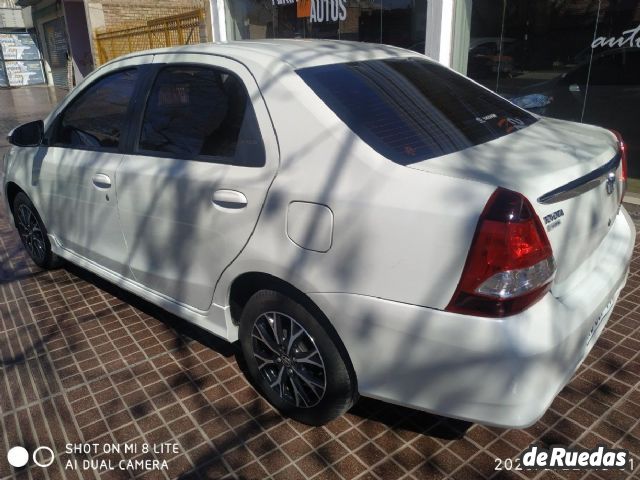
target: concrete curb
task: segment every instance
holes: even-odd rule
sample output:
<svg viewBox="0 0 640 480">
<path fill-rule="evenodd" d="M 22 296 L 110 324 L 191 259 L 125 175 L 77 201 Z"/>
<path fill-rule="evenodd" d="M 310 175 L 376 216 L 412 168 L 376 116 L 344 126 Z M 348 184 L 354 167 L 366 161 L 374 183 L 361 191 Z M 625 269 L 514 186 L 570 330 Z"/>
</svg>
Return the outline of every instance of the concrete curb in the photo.
<svg viewBox="0 0 640 480">
<path fill-rule="evenodd" d="M 636 205 L 640 205 L 640 195 L 635 193 L 627 192 L 624 197 L 623 202 L 624 203 L 626 203 Z"/>
</svg>

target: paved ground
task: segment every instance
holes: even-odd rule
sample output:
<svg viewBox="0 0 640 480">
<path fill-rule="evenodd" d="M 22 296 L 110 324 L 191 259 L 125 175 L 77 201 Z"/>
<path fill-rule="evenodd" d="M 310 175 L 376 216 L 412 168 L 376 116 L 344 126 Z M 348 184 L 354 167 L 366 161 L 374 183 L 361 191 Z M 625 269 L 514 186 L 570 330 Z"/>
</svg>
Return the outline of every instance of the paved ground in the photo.
<svg viewBox="0 0 640 480">
<path fill-rule="evenodd" d="M 598 444 L 630 450 L 638 466 L 640 454 L 640 257 L 637 249 L 629 281 L 606 329 L 579 372 L 537 424 L 525 430 L 505 430 L 457 422 L 363 398 L 347 415 L 322 428 L 311 428 L 280 417 L 248 384 L 235 357 L 236 349 L 73 266 L 51 272 L 40 271 L 29 262 L 4 212 L 0 212 L 0 478 L 127 478 L 141 474 L 148 478 L 333 478 L 501 478 L 632 478 L 631 471 L 582 472 L 560 471 L 495 472 L 496 458 L 514 458 L 531 444 L 592 448 Z M 43 116 L 55 92 L 44 89 L 0 91 L 0 143 L 12 124 Z M 111 461 L 112 466 L 124 458 L 167 460 L 168 471 L 64 470 L 68 460 L 78 460 Z M 5 462 L 7 449 L 21 444 L 31 451 L 40 446 L 50 446 L 57 454 L 56 462 L 46 469 L 33 465 L 16 472 Z M 69 443 L 122 444 L 136 444 L 136 453 L 67 454 L 64 447 Z M 177 452 L 142 452 L 142 444 L 178 443 Z M 16 99 L 14 107 L 8 107 L 11 98 Z"/>
</svg>

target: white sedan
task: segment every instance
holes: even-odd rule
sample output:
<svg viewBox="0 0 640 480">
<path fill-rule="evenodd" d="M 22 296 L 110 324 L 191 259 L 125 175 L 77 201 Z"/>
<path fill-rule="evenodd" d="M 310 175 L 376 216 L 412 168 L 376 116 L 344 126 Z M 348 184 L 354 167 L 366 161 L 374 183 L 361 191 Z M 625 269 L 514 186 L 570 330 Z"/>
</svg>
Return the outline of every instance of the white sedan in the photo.
<svg viewBox="0 0 640 480">
<path fill-rule="evenodd" d="M 602 128 L 534 116 L 458 74 L 414 52 L 378 45 L 331 41 L 277 40 L 189 46 L 132 54 L 103 65 L 76 87 L 46 119 L 15 128 L 0 177 L 3 196 L 27 251 L 35 263 L 48 269 L 68 260 L 229 341 L 239 340 L 250 376 L 263 395 L 283 413 L 308 424 L 321 425 L 348 410 L 360 394 L 456 418 L 509 427 L 527 426 L 540 418 L 599 337 L 626 280 L 635 237 L 634 227 L 621 203 L 626 183 L 626 151 L 621 136 Z"/>
</svg>

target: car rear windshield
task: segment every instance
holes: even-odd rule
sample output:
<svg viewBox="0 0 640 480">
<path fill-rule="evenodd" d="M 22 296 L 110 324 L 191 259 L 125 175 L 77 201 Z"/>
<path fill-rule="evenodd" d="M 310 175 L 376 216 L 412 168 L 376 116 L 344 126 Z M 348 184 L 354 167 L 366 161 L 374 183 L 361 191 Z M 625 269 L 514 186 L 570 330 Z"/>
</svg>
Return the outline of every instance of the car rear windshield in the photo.
<svg viewBox="0 0 640 480">
<path fill-rule="evenodd" d="M 296 72 L 349 128 L 378 152 L 396 163 L 407 165 L 455 152 L 490 141 L 531 125 L 536 118 L 489 91 L 440 65 L 421 58 L 401 58 L 336 64 L 300 69 Z"/>
</svg>

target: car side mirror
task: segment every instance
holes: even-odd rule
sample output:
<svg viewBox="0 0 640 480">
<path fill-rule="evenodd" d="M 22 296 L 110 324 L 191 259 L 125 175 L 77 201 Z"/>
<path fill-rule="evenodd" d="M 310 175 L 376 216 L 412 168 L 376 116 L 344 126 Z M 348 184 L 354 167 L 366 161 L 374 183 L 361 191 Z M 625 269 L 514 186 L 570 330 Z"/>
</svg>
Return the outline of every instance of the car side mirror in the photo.
<svg viewBox="0 0 640 480">
<path fill-rule="evenodd" d="M 44 137 L 44 124 L 42 120 L 38 120 L 32 122 L 26 123 L 15 128 L 8 134 L 7 139 L 10 144 L 22 147 L 32 147 L 41 145 Z"/>
</svg>

